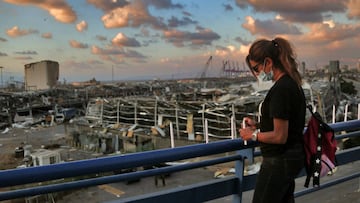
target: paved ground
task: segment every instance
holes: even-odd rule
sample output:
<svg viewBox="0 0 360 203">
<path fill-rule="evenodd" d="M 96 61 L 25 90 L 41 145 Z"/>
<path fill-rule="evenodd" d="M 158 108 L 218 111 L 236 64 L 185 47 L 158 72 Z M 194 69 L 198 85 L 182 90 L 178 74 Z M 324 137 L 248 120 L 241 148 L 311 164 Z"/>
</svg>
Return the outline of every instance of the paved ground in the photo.
<svg viewBox="0 0 360 203">
<path fill-rule="evenodd" d="M 22 158 L 15 158 L 15 148 L 26 145 L 32 145 L 32 149 L 38 149 L 43 146 L 55 144 L 65 144 L 65 129 L 63 125 L 57 125 L 52 127 L 44 127 L 20 128 L 15 128 L 5 129 L 0 131 L 0 169 L 14 168 L 22 163 Z"/>
<path fill-rule="evenodd" d="M 213 169 L 203 168 L 175 173 L 166 178 L 166 184 L 164 187 L 160 181 L 158 186 L 155 185 L 154 178 L 145 178 L 138 182 L 129 184 L 123 183 L 108 184 L 104 186 L 92 187 L 87 189 L 83 189 L 65 197 L 60 201 L 57 202 L 64 203 L 71 202 L 78 203 L 86 201 L 89 202 L 103 202 L 115 200 L 119 198 L 129 197 L 134 195 L 157 191 L 201 181 L 212 179 L 214 174 Z M 358 178 L 332 187 L 315 192 L 308 195 L 297 198 L 295 202 L 318 203 L 360 203 L 360 179 Z M 350 174 L 360 168 L 360 161 L 340 167 L 335 175 L 331 177 L 325 177 L 322 181 L 333 178 L 337 178 L 347 174 Z M 251 202 L 253 191 L 248 191 L 243 194 L 242 202 L 247 203 Z M 232 196 L 216 199 L 218 200 L 209 201 L 209 203 L 221 203 L 232 202 Z M 297 181 L 297 190 L 303 190 L 304 178 L 299 178 Z"/>
</svg>

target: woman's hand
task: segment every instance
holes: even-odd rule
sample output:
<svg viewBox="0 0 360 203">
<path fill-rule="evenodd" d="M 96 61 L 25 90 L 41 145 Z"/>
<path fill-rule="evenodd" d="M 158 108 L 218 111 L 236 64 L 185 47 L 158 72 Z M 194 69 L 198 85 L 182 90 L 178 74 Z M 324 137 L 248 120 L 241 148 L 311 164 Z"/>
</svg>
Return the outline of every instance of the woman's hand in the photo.
<svg viewBox="0 0 360 203">
<path fill-rule="evenodd" d="M 239 129 L 240 137 L 244 140 L 252 140 L 252 135 L 254 131 L 252 128 L 248 127 L 244 128 Z"/>
<path fill-rule="evenodd" d="M 246 124 L 244 125 L 246 126 L 241 126 L 241 128 L 246 128 L 248 127 L 252 129 L 253 130 L 257 129 L 256 128 L 256 121 L 249 117 L 245 117 L 244 116 L 242 125 Z"/>
<path fill-rule="evenodd" d="M 239 129 L 240 137 L 244 140 L 251 140 L 253 136 L 252 134 L 256 129 L 256 122 L 252 119 L 248 117 L 244 117 L 243 120 L 241 128 Z"/>
</svg>

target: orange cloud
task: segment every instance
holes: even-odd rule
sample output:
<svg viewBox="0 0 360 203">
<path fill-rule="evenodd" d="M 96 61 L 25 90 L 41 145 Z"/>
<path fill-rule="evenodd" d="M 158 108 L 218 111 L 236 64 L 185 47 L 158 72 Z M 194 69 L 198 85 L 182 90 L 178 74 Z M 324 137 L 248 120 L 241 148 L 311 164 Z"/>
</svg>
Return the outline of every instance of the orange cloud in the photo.
<svg viewBox="0 0 360 203">
<path fill-rule="evenodd" d="M 13 28 L 7 30 L 6 33 L 8 36 L 13 37 L 18 37 L 27 35 L 31 34 L 35 34 L 39 32 L 36 30 L 31 29 L 27 30 L 23 30 L 19 29 L 19 27 L 17 26 L 16 26 L 12 27 Z"/>
<path fill-rule="evenodd" d="M 43 38 L 47 39 L 51 39 L 52 37 L 52 33 L 44 33 L 40 36 Z"/>
<path fill-rule="evenodd" d="M 321 24 L 313 24 L 309 26 L 310 30 L 310 31 L 303 36 L 304 40 L 310 43 L 319 44 L 319 43 L 323 44 L 330 43 L 336 41 L 341 41 L 353 38 L 359 38 L 360 34 L 360 25 L 342 24 L 336 24 L 336 22 L 333 26 L 329 26 L 329 24 L 325 23 Z"/>
<path fill-rule="evenodd" d="M 252 34 L 258 34 L 270 36 L 281 34 L 290 34 L 297 35 L 301 34 L 301 33 L 300 29 L 296 26 L 287 22 L 283 21 L 282 18 L 276 17 L 275 19 L 259 20 L 255 19 L 251 16 L 247 16 L 246 18 L 246 22 L 242 24 L 242 27 L 248 30 Z"/>
<path fill-rule="evenodd" d="M 319 66 L 327 64 L 329 60 L 340 59 L 342 63 L 353 65 L 351 64 L 355 64 L 352 59 L 358 58 L 358 45 L 360 42 L 360 25 L 344 24 L 335 23 L 330 25 L 326 22 L 324 23 L 308 24 L 307 27 L 308 32 L 304 33 L 304 35 L 298 36 L 291 35 L 283 36 L 288 39 L 294 44 L 298 54 L 300 60 L 305 62 L 310 67 Z"/>
<path fill-rule="evenodd" d="M 125 35 L 122 33 L 118 33 L 112 40 L 112 44 L 119 47 L 125 47 L 123 46 L 132 47 L 140 47 L 140 43 L 134 38 L 130 38 Z"/>
<path fill-rule="evenodd" d="M 91 53 L 99 56 L 102 60 L 109 61 L 113 63 L 123 63 L 123 56 L 125 52 L 121 49 L 104 49 L 96 46 L 92 46 L 91 51 Z"/>
<path fill-rule="evenodd" d="M 72 23 L 76 21 L 77 17 L 71 6 L 67 4 L 68 3 L 64 0 L 4 0 L 4 1 L 12 4 L 23 5 L 31 5 L 39 7 L 49 12 L 49 14 L 53 16 L 57 21 L 64 23 Z"/>
<path fill-rule="evenodd" d="M 250 16 L 246 16 L 246 21 L 243 25 L 243 27 L 249 31 L 250 31 L 251 34 L 255 34 L 256 32 L 256 30 L 255 19 Z"/>
<path fill-rule="evenodd" d="M 92 46 L 91 51 L 92 55 L 93 54 L 99 55 L 102 59 L 112 61 L 119 61 L 123 62 L 124 58 L 130 58 L 134 61 L 137 61 L 146 59 L 147 57 L 138 52 L 132 50 L 120 48 L 101 48 L 97 46 Z"/>
<path fill-rule="evenodd" d="M 355 18 L 360 19 L 360 1 L 358 0 L 352 0 L 348 1 L 348 16 L 350 19 Z"/>
<path fill-rule="evenodd" d="M 74 40 L 70 40 L 69 43 L 71 47 L 76 48 L 82 48 L 83 49 L 88 48 L 88 45 L 83 43 L 78 42 Z"/>
<path fill-rule="evenodd" d="M 80 32 L 84 32 L 82 31 L 87 30 L 88 26 L 87 22 L 83 21 L 82 21 L 76 25 L 76 29 Z"/>
<path fill-rule="evenodd" d="M 123 7 L 120 7 L 115 9 L 110 12 L 105 14 L 102 18 L 105 27 L 109 28 L 124 27 L 130 26 L 133 27 L 138 27 L 143 24 L 147 24 L 156 19 L 153 18 L 155 17 L 150 16 L 147 9 L 144 4 L 140 1 L 135 1 L 131 4 L 129 4 Z"/>
<path fill-rule="evenodd" d="M 168 8 L 180 8 L 180 5 L 166 4 L 167 2 L 166 0 L 165 4 L 161 4 L 165 2 L 150 1 L 134 0 L 130 2 L 125 0 L 109 1 L 104 1 L 88 0 L 88 3 L 90 3 L 104 11 L 105 14 L 101 18 L 105 27 L 108 28 L 131 27 L 139 27 L 142 25 L 149 25 L 155 29 L 165 29 L 166 25 L 159 19 L 151 15 L 148 10 L 148 6 L 151 5 L 159 9 Z"/>
</svg>

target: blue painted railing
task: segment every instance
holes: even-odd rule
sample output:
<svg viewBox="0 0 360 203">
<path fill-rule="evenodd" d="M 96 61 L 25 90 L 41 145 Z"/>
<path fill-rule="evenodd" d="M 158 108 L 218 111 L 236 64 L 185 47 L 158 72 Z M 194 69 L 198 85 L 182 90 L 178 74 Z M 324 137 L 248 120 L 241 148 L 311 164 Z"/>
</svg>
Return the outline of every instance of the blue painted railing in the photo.
<svg viewBox="0 0 360 203">
<path fill-rule="evenodd" d="M 235 161 L 235 167 L 236 171 L 234 176 L 220 179 L 215 179 L 178 188 L 116 200 L 117 202 L 202 202 L 233 195 L 233 202 L 241 202 L 242 196 L 242 192 L 250 190 L 254 188 L 255 180 L 256 175 L 243 176 L 244 162 L 244 158 L 253 161 L 255 142 L 249 142 L 245 146 L 240 138 L 234 140 L 226 140 L 180 147 L 169 149 L 165 149 L 129 154 L 70 162 L 20 169 L 13 169 L 0 171 L 0 186 L 3 192 L 0 192 L 0 200 L 6 200 L 75 189 L 104 184 L 137 179 L 141 178 L 170 173 L 228 162 Z M 63 182 L 46 185 L 30 187 L 26 187 L 19 189 L 4 191 L 12 186 L 20 186 L 31 183 L 36 183 L 73 177 L 96 174 L 118 170 L 152 165 L 156 165 L 162 163 L 212 155 L 233 151 L 237 152 L 232 155 L 190 163 L 121 174 L 98 177 L 69 182 Z M 335 123 L 329 125 L 337 132 L 349 131 L 336 136 L 337 140 L 347 137 L 354 137 L 360 135 L 360 120 L 353 120 L 351 121 Z M 360 146 L 349 149 L 340 151 L 337 155 L 337 161 L 338 165 L 346 164 L 360 159 Z M 296 193 L 295 196 L 301 196 L 317 190 L 355 178 L 360 176 L 360 171 L 345 177 L 324 183 L 318 188 L 310 188 Z"/>
</svg>

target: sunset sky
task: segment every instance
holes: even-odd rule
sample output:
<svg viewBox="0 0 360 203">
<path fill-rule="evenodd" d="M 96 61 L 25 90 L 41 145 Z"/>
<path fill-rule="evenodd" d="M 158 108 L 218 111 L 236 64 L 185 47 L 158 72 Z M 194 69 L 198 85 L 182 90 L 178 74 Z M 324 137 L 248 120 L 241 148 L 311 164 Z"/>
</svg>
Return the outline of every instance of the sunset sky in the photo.
<svg viewBox="0 0 360 203">
<path fill-rule="evenodd" d="M 259 38 L 272 39 L 276 36 L 281 36 L 290 40 L 296 48 L 299 62 L 305 62 L 308 68 L 321 68 L 332 60 L 340 60 L 341 65 L 356 66 L 360 61 L 360 0 L 273 0 L 106 0 L 0 0 L 0 64 L 5 82 L 11 78 L 22 81 L 24 76 L 24 65 L 44 60 L 52 60 L 60 63 L 60 74 L 59 81 L 85 81 L 93 78 L 104 81 L 109 80 L 161 79 L 195 77 L 200 76 L 208 59 L 212 56 L 212 60 L 208 67 L 207 76 L 220 76 L 223 62 L 228 59 L 242 68 L 250 43 Z"/>
</svg>

